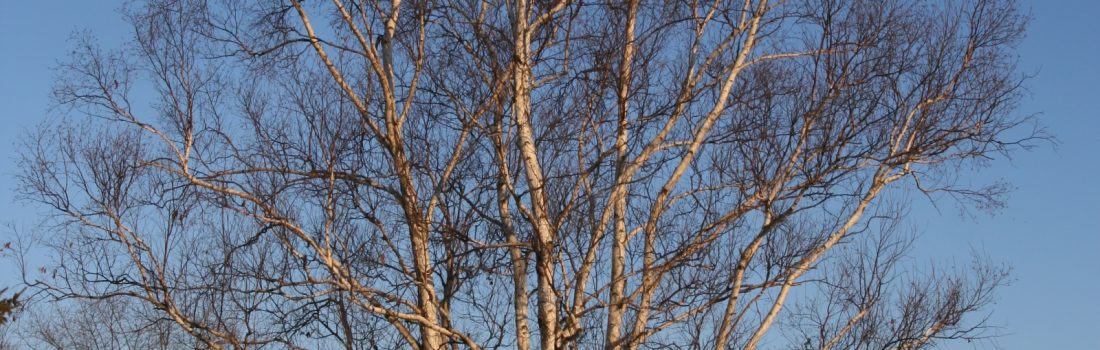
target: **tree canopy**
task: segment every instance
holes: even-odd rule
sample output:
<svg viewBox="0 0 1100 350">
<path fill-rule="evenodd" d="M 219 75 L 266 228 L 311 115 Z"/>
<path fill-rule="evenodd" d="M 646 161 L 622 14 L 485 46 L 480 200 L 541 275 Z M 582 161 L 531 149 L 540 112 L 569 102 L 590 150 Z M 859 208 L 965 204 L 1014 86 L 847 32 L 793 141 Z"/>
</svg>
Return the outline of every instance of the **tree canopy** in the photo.
<svg viewBox="0 0 1100 350">
<path fill-rule="evenodd" d="M 122 302 L 154 328 L 128 322 L 127 331 L 183 335 L 202 348 L 491 349 L 687 348 L 919 349 L 952 340 L 991 336 L 985 314 L 1007 272 L 1003 267 L 980 260 L 971 266 L 919 266 L 906 259 L 913 237 L 904 220 L 911 195 L 983 208 L 1000 206 L 1005 184 L 975 187 L 960 179 L 992 157 L 1008 154 L 1043 136 L 1030 119 L 1015 114 L 1023 78 L 1015 69 L 1014 46 L 1024 33 L 1026 18 L 1013 1 L 811 1 L 347 0 L 233 1 L 148 0 L 132 4 L 125 12 L 134 36 L 124 48 L 101 48 L 92 37 L 79 37 L 72 58 L 62 65 L 53 96 L 64 115 L 34 131 L 22 156 L 21 195 L 51 210 L 47 243 L 57 263 L 28 284 L 46 297 Z"/>
</svg>

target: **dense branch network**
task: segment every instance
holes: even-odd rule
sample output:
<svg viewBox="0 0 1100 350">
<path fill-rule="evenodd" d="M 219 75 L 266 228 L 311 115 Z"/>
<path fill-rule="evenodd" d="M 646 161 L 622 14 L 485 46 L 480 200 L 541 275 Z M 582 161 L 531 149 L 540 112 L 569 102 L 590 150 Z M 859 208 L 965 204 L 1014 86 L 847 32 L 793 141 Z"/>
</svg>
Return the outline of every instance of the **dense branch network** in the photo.
<svg viewBox="0 0 1100 350">
<path fill-rule="evenodd" d="M 963 167 L 1025 146 L 1041 134 L 1013 114 L 1022 79 L 1014 72 L 1012 48 L 1023 32 L 1024 18 L 1011 1 L 981 0 L 929 4 L 911 1 L 805 1 L 349 0 L 280 2 L 154 0 L 136 4 L 125 13 L 135 29 L 132 44 L 114 52 L 85 37 L 63 70 L 54 97 L 72 113 L 28 138 L 21 177 L 24 196 L 52 210 L 56 231 L 46 239 L 58 262 L 49 273 L 27 281 L 40 295 L 87 300 L 82 308 L 140 314 L 147 323 L 119 326 L 129 331 L 161 334 L 159 345 L 209 348 L 628 349 L 650 348 L 757 349 L 768 344 L 810 349 L 919 349 L 950 339 L 975 339 L 990 335 L 982 313 L 1005 278 L 1004 270 L 978 262 L 973 269 L 916 270 L 903 261 L 911 239 L 902 229 L 904 204 L 891 200 L 906 191 L 944 192 L 985 205 L 997 203 L 1000 187 L 978 189 L 956 186 Z M 65 329 L 34 332 L 43 343 L 63 344 Z"/>
</svg>

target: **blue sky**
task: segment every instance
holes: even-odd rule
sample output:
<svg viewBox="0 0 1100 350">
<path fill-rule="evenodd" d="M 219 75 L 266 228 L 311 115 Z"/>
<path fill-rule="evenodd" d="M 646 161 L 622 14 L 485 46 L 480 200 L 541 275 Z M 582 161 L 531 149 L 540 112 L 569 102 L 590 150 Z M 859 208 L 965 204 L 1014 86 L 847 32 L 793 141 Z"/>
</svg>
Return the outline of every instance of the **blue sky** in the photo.
<svg viewBox="0 0 1100 350">
<path fill-rule="evenodd" d="M 994 215 L 961 216 L 956 206 L 946 202 L 937 209 L 922 202 L 916 203 L 910 218 L 922 234 L 917 246 L 917 259 L 966 261 L 972 249 L 1013 267 L 1014 284 L 1002 290 L 992 318 L 1004 327 L 995 345 L 1004 349 L 1100 349 L 1100 280 L 1100 148 L 1100 32 L 1100 24 L 1094 16 L 1100 12 L 1100 1 L 1083 0 L 1024 1 L 1021 6 L 1032 11 L 1034 19 L 1019 50 L 1021 72 L 1038 74 L 1026 84 L 1029 93 L 1018 112 L 1038 115 L 1039 120 L 1058 140 L 1057 147 L 1043 146 L 1030 152 L 1016 154 L 1011 161 L 999 158 L 992 166 L 971 173 L 976 184 L 1005 178 L 1016 187 L 1009 200 L 1007 208 Z M 35 211 L 15 201 L 13 176 L 18 170 L 16 160 L 18 136 L 47 117 L 54 67 L 70 50 L 68 39 L 73 32 L 87 29 L 97 35 L 105 47 L 115 47 L 127 37 L 126 27 L 117 12 L 118 3 L 103 1 L 24 1 L 4 0 L 0 12 L 0 105 L 0 224 L 26 228 L 34 223 Z M 0 269 L 0 286 L 9 284 L 13 273 L 5 261 Z M 951 349 L 989 349 L 991 344 L 959 344 Z M 0 227 L 0 241 L 10 240 L 10 229 Z"/>
</svg>

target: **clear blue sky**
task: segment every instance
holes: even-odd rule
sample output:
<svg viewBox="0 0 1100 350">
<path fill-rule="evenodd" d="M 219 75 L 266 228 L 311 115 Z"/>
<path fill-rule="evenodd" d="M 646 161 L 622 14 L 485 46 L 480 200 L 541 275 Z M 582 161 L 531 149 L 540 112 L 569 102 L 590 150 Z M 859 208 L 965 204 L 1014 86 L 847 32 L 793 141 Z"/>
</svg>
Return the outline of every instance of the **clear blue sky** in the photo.
<svg viewBox="0 0 1100 350">
<path fill-rule="evenodd" d="M 924 232 L 918 245 L 919 259 L 958 259 L 964 262 L 973 248 L 1013 267 L 1015 283 L 1002 291 L 993 316 L 1007 334 L 995 342 L 1003 349 L 1100 349 L 1100 201 L 1100 79 L 1100 22 L 1095 17 L 1100 11 L 1100 0 L 1046 1 L 1024 1 L 1022 6 L 1032 11 L 1035 18 L 1019 51 L 1021 72 L 1038 73 L 1027 85 L 1030 95 L 1024 100 L 1020 113 L 1040 113 L 1041 123 L 1058 138 L 1060 145 L 1017 154 L 1013 161 L 1000 160 L 973 175 L 975 183 L 1004 178 L 1016 185 L 1006 209 L 995 216 L 979 215 L 976 219 L 961 218 L 955 206 L 947 202 L 937 211 L 919 203 L 912 212 L 912 222 Z M 14 201 L 17 137 L 26 129 L 46 118 L 54 65 L 71 49 L 67 40 L 74 31 L 87 29 L 95 33 L 106 47 L 117 46 L 127 36 L 126 27 L 117 13 L 118 4 L 106 1 L 25 1 L 3 0 L 0 9 L 0 214 L 0 223 L 26 227 L 33 224 L 35 212 Z M 0 286 L 13 277 L 5 262 L 0 269 Z M 0 241 L 6 241 L 10 232 L 0 228 Z M 985 348 L 989 345 L 963 345 L 957 349 Z"/>
</svg>

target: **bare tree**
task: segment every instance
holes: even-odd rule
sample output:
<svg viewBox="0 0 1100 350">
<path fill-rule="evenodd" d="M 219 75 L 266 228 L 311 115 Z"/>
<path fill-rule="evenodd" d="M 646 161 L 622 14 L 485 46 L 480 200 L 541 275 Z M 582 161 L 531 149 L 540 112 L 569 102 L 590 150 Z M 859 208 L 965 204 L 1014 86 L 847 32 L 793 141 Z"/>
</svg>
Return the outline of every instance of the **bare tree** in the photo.
<svg viewBox="0 0 1100 350">
<path fill-rule="evenodd" d="M 54 303 L 31 309 L 15 333 L 22 333 L 21 338 L 33 349 L 85 349 L 90 350 L 105 349 L 193 349 L 191 337 L 183 333 L 168 320 L 164 318 L 158 313 L 148 309 L 145 304 L 139 304 L 130 299 L 118 298 L 96 300 L 77 300 Z"/>
<path fill-rule="evenodd" d="M 24 196 L 54 210 L 49 243 L 58 263 L 30 285 L 52 297 L 137 300 L 208 348 L 516 348 L 520 349 L 759 348 L 766 343 L 818 349 L 918 349 L 946 340 L 987 336 L 983 311 L 1005 278 L 1003 269 L 977 263 L 973 272 L 921 272 L 902 262 L 908 237 L 896 233 L 905 205 L 892 200 L 907 191 L 945 194 L 980 207 L 999 205 L 1004 186 L 958 187 L 967 167 L 1023 147 L 1042 133 L 1013 113 L 1022 79 L 1014 70 L 1012 48 L 1023 33 L 1025 20 L 1012 1 L 613 1 L 596 3 L 570 0 L 458 1 L 413 0 L 303 2 L 150 0 L 125 11 L 135 30 L 130 46 L 110 52 L 83 36 L 54 93 L 66 115 L 28 137 L 21 176 Z"/>
</svg>

